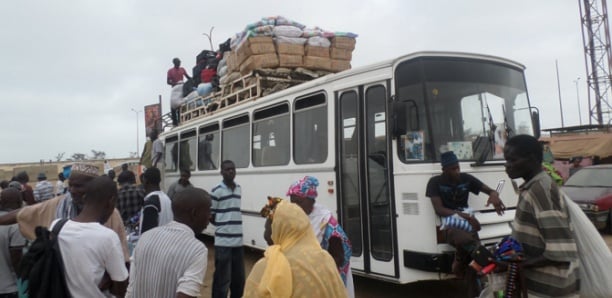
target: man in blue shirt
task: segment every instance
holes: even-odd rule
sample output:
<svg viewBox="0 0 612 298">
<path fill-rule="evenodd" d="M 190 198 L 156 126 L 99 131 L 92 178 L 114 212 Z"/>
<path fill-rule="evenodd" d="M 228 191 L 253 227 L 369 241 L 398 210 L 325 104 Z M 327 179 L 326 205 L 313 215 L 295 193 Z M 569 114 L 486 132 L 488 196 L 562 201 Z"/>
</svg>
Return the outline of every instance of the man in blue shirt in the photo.
<svg viewBox="0 0 612 298">
<path fill-rule="evenodd" d="M 480 229 L 480 223 L 471 213 L 467 212 L 469 193 L 473 193 L 477 195 L 481 192 L 488 194 L 487 206 L 492 204 L 499 215 L 503 214 L 505 207 L 497 192 L 492 189 L 475 177 L 467 173 L 461 173 L 458 159 L 452 150 L 441 154 L 442 175 L 430 177 L 426 190 L 426 196 L 430 198 L 436 214 L 441 217 L 447 217 L 456 215 L 466 220 L 472 228 L 472 232 L 456 228 L 446 228 L 446 241 L 456 249 L 455 259 L 452 266 L 452 271 L 460 278 L 465 277 L 468 283 L 468 292 L 469 297 L 477 296 L 476 272 L 467 266 L 470 261 L 470 254 L 479 246 L 480 241 L 477 233 Z"/>
<path fill-rule="evenodd" d="M 211 196 L 212 201 L 211 212 L 212 218 L 211 222 L 216 226 L 215 237 L 215 271 L 213 277 L 212 298 L 226 298 L 229 290 L 231 298 L 243 297 L 245 278 L 242 226 L 241 205 L 241 187 L 234 182 L 236 172 L 234 162 L 229 160 L 224 160 L 221 166 L 221 174 L 224 180 L 212 189 Z"/>
</svg>

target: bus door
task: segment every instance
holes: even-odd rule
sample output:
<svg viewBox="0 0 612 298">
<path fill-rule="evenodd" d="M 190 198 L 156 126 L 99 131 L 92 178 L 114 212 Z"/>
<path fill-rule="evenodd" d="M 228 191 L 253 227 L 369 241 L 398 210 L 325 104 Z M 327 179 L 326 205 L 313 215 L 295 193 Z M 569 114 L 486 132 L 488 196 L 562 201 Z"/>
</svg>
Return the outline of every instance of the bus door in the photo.
<svg viewBox="0 0 612 298">
<path fill-rule="evenodd" d="M 353 248 L 353 256 L 350 267 L 364 272 L 389 276 L 397 276 L 398 272 L 394 208 L 392 204 L 390 177 L 389 138 L 387 126 L 387 114 L 388 82 L 383 81 L 376 83 L 357 87 L 337 92 L 337 98 L 339 119 L 336 125 L 337 131 L 338 157 L 339 209 L 343 227 L 351 240 Z"/>
</svg>

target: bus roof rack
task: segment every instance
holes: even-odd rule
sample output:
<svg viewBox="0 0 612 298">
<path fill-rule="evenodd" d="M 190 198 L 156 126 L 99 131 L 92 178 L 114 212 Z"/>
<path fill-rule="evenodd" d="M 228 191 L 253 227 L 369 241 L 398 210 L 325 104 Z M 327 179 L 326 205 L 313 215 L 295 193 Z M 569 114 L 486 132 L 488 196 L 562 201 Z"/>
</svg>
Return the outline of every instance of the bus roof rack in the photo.
<svg viewBox="0 0 612 298">
<path fill-rule="evenodd" d="M 324 71 L 315 71 L 298 68 L 294 70 L 281 71 L 266 69 L 255 70 L 233 81 L 221 86 L 220 90 L 212 93 L 203 97 L 199 96 L 183 103 L 180 107 L 180 124 L 188 122 L 245 102 L 254 100 L 267 95 L 331 73 Z"/>
</svg>

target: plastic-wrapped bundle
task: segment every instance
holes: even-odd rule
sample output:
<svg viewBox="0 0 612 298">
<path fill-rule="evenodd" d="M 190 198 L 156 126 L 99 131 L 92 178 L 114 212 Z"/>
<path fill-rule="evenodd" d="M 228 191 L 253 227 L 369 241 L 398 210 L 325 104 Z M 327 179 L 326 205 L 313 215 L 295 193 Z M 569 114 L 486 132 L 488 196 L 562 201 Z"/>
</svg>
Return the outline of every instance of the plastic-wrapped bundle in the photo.
<svg viewBox="0 0 612 298">
<path fill-rule="evenodd" d="M 354 33 L 348 32 L 334 32 L 334 36 L 338 37 L 342 37 L 357 38 L 358 36 L 359 35 Z"/>
<path fill-rule="evenodd" d="M 329 39 L 324 37 L 319 36 L 316 36 L 308 38 L 307 44 L 311 46 L 328 47 L 332 46 L 331 45 L 331 43 Z"/>
<path fill-rule="evenodd" d="M 296 37 L 291 37 L 277 36 L 273 39 L 278 43 L 283 43 L 292 44 L 303 45 L 305 44 L 307 40 L 306 38 Z"/>
<path fill-rule="evenodd" d="M 276 20 L 273 18 L 262 18 L 262 19 L 258 21 L 253 23 L 247 24 L 246 29 L 247 30 L 252 30 L 258 27 L 272 25 L 270 26 L 274 26 L 276 24 Z"/>
<path fill-rule="evenodd" d="M 197 94 L 200 96 L 204 97 L 208 95 L 212 92 L 212 83 L 208 82 L 210 83 L 200 83 L 197 88 Z"/>
<path fill-rule="evenodd" d="M 442 224 L 439 230 L 443 230 L 451 228 L 459 229 L 464 230 L 468 232 L 472 232 L 473 228 L 469 222 L 458 215 L 454 214 L 455 215 L 444 217 L 442 219 Z"/>
<path fill-rule="evenodd" d="M 182 97 L 183 89 L 183 84 L 176 84 L 172 89 L 170 97 L 170 104 L 172 109 L 176 109 L 177 108 L 182 104 L 183 100 L 183 95 Z"/>
<path fill-rule="evenodd" d="M 307 28 L 303 29 L 302 37 L 308 37 L 321 36 L 321 34 L 323 31 L 322 29 L 318 27 L 313 27 L 315 28 Z"/>
<path fill-rule="evenodd" d="M 248 30 L 247 35 L 250 36 L 272 36 L 274 27 L 273 25 L 264 25 L 266 26 L 261 26 L 253 28 Z"/>
<path fill-rule="evenodd" d="M 581 297 L 608 297 L 612 291 L 612 282 L 610 282 L 610 276 L 612 276 L 612 253 L 599 233 L 589 219 L 576 203 L 575 203 L 565 194 L 563 194 L 565 204 L 566 204 L 573 228 L 573 233 L 576 242 L 580 264 L 579 272 L 580 280 L 580 293 Z"/>
<path fill-rule="evenodd" d="M 299 28 L 294 26 L 282 25 L 280 26 L 276 26 L 273 28 L 273 32 L 274 36 L 293 37 L 301 37 L 303 33 L 303 31 Z"/>
<path fill-rule="evenodd" d="M 279 26 L 280 25 L 288 25 L 292 26 L 297 27 L 300 29 L 304 29 L 306 26 L 298 22 L 291 20 L 288 19 L 282 16 L 273 17 L 275 18 L 275 25 Z"/>
</svg>

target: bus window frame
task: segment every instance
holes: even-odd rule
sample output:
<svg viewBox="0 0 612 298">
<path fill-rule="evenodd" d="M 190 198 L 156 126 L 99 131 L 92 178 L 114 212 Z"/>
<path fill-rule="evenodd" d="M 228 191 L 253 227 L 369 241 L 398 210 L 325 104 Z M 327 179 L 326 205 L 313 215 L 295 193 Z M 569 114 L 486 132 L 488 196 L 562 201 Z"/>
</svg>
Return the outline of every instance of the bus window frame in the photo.
<svg viewBox="0 0 612 298">
<path fill-rule="evenodd" d="M 221 153 L 221 146 L 222 142 L 221 137 L 221 126 L 219 122 L 211 122 L 198 127 L 197 152 L 197 171 L 209 171 L 216 170 L 219 168 Z M 200 167 L 201 147 L 202 142 L 207 140 L 203 140 L 200 138 L 205 138 L 209 134 L 213 134 L 217 133 L 217 141 L 219 142 L 217 147 L 218 155 L 214 161 L 210 156 L 210 161 L 212 165 L 212 169 L 207 169 L 203 167 Z M 211 155 L 214 150 L 214 146 L 211 146 Z M 217 162 L 217 166 L 215 166 L 215 162 Z M 211 144 L 214 145 L 214 140 Z"/>
<path fill-rule="evenodd" d="M 250 140 L 251 154 L 251 162 L 254 167 L 263 167 L 288 165 L 291 160 L 291 142 L 292 138 L 290 125 L 291 121 L 290 105 L 288 101 L 281 101 L 268 106 L 257 109 L 253 111 L 253 115 L 251 123 L 251 136 Z M 259 149 L 255 149 L 255 129 L 257 124 L 265 122 L 265 121 L 277 119 L 283 117 L 287 117 L 288 125 L 286 127 L 285 135 L 287 136 L 286 143 L 286 150 L 277 150 L 279 149 L 283 149 L 282 146 L 267 146 L 264 148 L 274 148 L 274 150 L 266 150 L 260 145 Z M 273 153 L 277 153 L 281 154 L 286 151 L 287 155 L 282 157 L 286 158 L 277 162 L 266 162 L 268 157 L 264 156 L 264 151 L 275 151 L 273 152 L 267 152 L 273 154 L 265 154 L 275 156 L 277 155 Z M 259 158 L 256 158 L 255 150 L 261 150 Z M 278 140 L 275 134 L 275 144 Z M 279 127 L 279 125 L 277 124 L 273 126 Z M 260 138 L 259 143 L 263 142 Z"/>
<path fill-rule="evenodd" d="M 243 126 L 247 126 L 248 135 L 247 142 L 246 146 L 242 146 L 245 148 L 246 152 L 242 152 L 243 154 L 248 156 L 246 165 L 241 164 L 235 160 L 232 160 L 235 164 L 236 168 L 249 168 L 251 162 L 250 149 L 251 145 L 249 143 L 252 137 L 250 136 L 251 132 L 251 115 L 247 112 L 241 114 L 226 118 L 222 120 L 221 131 L 221 160 L 230 160 L 232 159 L 227 158 L 224 143 L 226 139 L 225 135 L 228 129 L 240 128 Z"/>
<path fill-rule="evenodd" d="M 292 118 L 291 121 L 292 126 L 291 130 L 292 138 L 292 150 L 293 160 L 296 165 L 319 164 L 325 163 L 329 156 L 329 122 L 328 118 L 329 114 L 329 98 L 325 90 L 320 90 L 315 92 L 295 98 L 293 102 Z M 308 157 L 299 160 L 296 158 L 298 154 L 295 149 L 299 146 L 303 146 L 303 144 L 296 144 L 296 140 L 298 140 L 295 136 L 297 135 L 296 130 L 297 126 L 296 123 L 297 119 L 296 115 L 320 108 L 324 108 L 325 112 L 323 119 L 325 121 L 323 130 L 322 130 L 325 135 L 324 138 L 317 138 L 317 140 L 313 140 L 309 143 L 313 144 L 318 143 L 319 139 L 324 140 L 325 144 L 320 144 L 320 149 L 325 150 L 320 154 L 322 158 L 309 162 L 307 161 Z M 311 100 L 316 101 L 320 95 L 324 99 L 320 102 L 315 102 L 312 104 L 307 103 Z M 299 105 L 304 102 L 308 104 L 301 106 Z"/>
<path fill-rule="evenodd" d="M 178 134 L 174 134 L 165 138 L 164 151 L 164 157 L 163 155 L 164 163 L 164 171 L 167 172 L 177 172 L 179 167 L 178 166 L 178 155 L 176 162 L 172 165 L 176 166 L 174 168 L 170 168 L 168 167 L 173 164 L 167 162 L 166 162 L 168 151 L 168 146 L 170 143 L 175 144 L 178 146 L 179 139 L 179 135 Z"/>
</svg>

